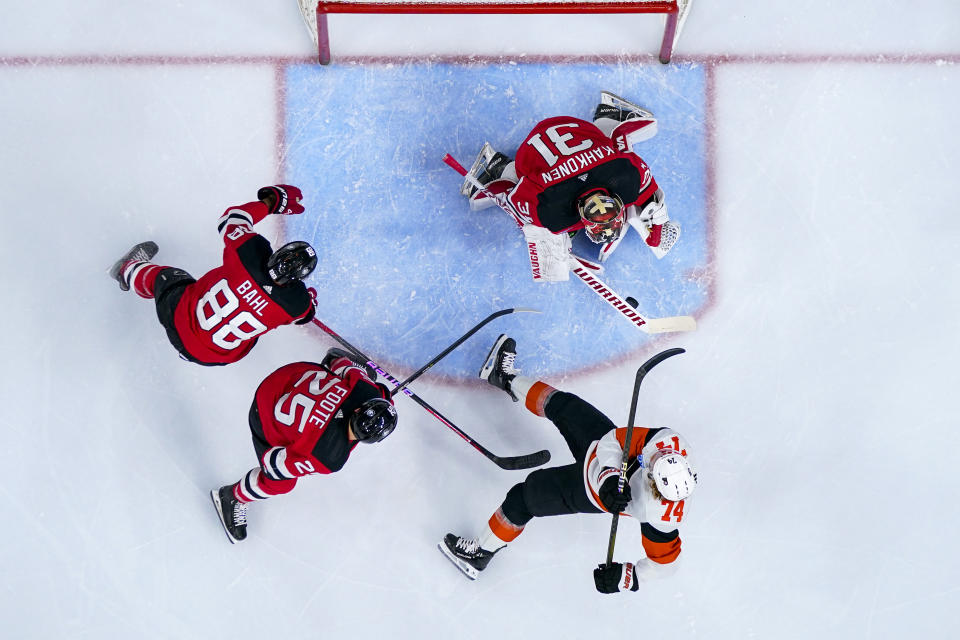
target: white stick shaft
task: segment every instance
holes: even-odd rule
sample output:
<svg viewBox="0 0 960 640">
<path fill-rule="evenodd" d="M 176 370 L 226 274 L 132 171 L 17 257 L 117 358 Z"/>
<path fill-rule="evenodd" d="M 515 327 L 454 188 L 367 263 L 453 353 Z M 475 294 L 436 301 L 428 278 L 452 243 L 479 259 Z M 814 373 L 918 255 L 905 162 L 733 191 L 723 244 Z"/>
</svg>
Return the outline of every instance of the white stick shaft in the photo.
<svg viewBox="0 0 960 640">
<path fill-rule="evenodd" d="M 570 256 L 570 269 L 576 275 L 595 293 L 619 312 L 632 324 L 647 333 L 652 334 L 681 331 L 693 331 L 696 327 L 696 323 L 694 318 L 690 316 L 678 316 L 662 318 L 647 318 L 640 314 L 622 297 L 586 268 L 580 262 L 576 257 Z"/>
</svg>

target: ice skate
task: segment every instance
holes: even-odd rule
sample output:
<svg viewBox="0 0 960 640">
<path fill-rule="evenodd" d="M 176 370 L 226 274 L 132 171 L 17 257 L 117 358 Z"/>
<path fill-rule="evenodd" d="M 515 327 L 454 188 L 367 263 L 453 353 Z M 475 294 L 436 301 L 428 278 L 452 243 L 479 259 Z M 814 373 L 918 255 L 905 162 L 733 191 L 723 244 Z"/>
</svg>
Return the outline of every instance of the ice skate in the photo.
<svg viewBox="0 0 960 640">
<path fill-rule="evenodd" d="M 601 118 L 609 118 L 622 122 L 633 119 L 654 119 L 653 113 L 610 92 L 606 91 L 602 91 L 600 101 L 595 111 L 594 120 Z"/>
<path fill-rule="evenodd" d="M 485 142 L 469 171 L 460 189 L 461 194 L 467 197 L 471 197 L 477 189 L 470 179 L 471 177 L 482 184 L 486 185 L 501 177 L 506 166 L 510 163 L 510 159 L 505 155 L 495 151 L 489 143 Z"/>
<path fill-rule="evenodd" d="M 211 491 L 211 497 L 227 536 L 232 544 L 246 539 L 246 504 L 239 501 L 234 497 L 232 484 Z"/>
<path fill-rule="evenodd" d="M 480 547 L 477 539 L 467 539 L 448 533 L 438 546 L 439 550 L 462 572 L 471 580 L 476 580 L 480 571 L 485 569 L 497 551 L 488 551 Z"/>
<path fill-rule="evenodd" d="M 124 276 L 124 266 L 131 261 L 150 261 L 158 252 L 158 245 L 150 240 L 136 245 L 114 263 L 108 272 L 111 278 L 115 279 L 119 284 L 121 290 L 126 291 L 130 290 L 130 283 Z"/>
<path fill-rule="evenodd" d="M 520 371 L 514 367 L 516 355 L 516 341 L 502 333 L 491 349 L 479 373 L 479 377 L 486 380 L 492 385 L 508 393 L 515 403 L 520 399 L 512 392 L 510 384 Z"/>
</svg>

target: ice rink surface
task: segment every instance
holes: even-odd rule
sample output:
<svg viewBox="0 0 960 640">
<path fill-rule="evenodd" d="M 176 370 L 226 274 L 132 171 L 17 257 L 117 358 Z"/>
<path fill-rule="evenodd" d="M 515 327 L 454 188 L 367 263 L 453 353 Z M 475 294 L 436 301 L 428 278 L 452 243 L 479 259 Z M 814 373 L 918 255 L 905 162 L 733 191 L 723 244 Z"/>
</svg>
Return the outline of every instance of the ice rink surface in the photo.
<svg viewBox="0 0 960 640">
<path fill-rule="evenodd" d="M 245 416 L 254 390 L 265 374 L 290 361 L 320 358 L 332 342 L 316 329 L 280 328 L 237 365 L 209 370 L 179 361 L 157 324 L 151 304 L 118 290 L 104 269 L 133 243 L 149 238 L 161 245 L 158 260 L 201 274 L 221 259 L 215 221 L 227 206 L 251 200 L 260 185 L 297 177 L 320 197 L 340 187 L 365 206 L 368 190 L 344 183 L 350 174 L 315 175 L 299 148 L 329 128 L 298 138 L 292 106 L 316 86 L 316 113 L 335 128 L 356 115 L 345 92 L 363 93 L 363 78 L 406 78 L 427 97 L 441 72 L 461 96 L 500 81 L 511 60 L 531 110 L 503 111 L 502 131 L 448 99 L 438 125 L 424 126 L 429 114 L 393 109 L 387 130 L 408 135 L 344 155 L 348 162 L 428 184 L 429 202 L 396 201 L 397 212 L 422 204 L 423 229 L 443 250 L 423 263 L 457 261 L 457 278 L 481 268 L 480 289 L 434 274 L 454 294 L 472 291 L 471 307 L 443 298 L 421 324 L 391 307 L 410 293 L 409 274 L 399 273 L 375 296 L 363 293 L 340 268 L 373 273 L 404 260 L 386 221 L 325 245 L 322 318 L 406 375 L 511 293 L 534 291 L 507 224 L 457 226 L 469 238 L 451 243 L 430 215 L 467 215 L 448 168 L 409 159 L 425 150 L 456 151 L 464 162 L 491 132 L 515 148 L 543 108 L 582 114 L 602 88 L 628 95 L 640 76 L 670 75 L 653 60 L 662 21 L 657 17 L 473 18 L 333 17 L 331 82 L 342 80 L 341 92 L 325 94 L 324 71 L 308 66 L 313 50 L 294 4 L 266 9 L 252 0 L 143 6 L 53 1 L 9 5 L 0 28 L 0 178 L 6 198 L 0 266 L 4 299 L 1 467 L 3 638 L 256 638 L 285 636 L 375 638 L 582 638 L 617 632 L 653 638 L 950 638 L 959 635 L 955 515 L 960 295 L 956 106 L 960 100 L 960 9 L 952 0 L 764 3 L 696 1 L 679 43 L 677 69 L 699 69 L 702 158 L 675 158 L 702 167 L 703 267 L 694 273 L 705 301 L 685 310 L 672 286 L 662 290 L 670 312 L 695 312 L 699 331 L 617 348 L 619 328 L 597 332 L 571 363 L 550 360 L 556 345 L 529 333 L 518 345 L 523 371 L 590 400 L 618 423 L 626 422 L 634 370 L 654 350 L 678 345 L 688 350 L 651 373 L 641 392 L 640 423 L 679 429 L 694 446 L 701 482 L 682 523 L 683 557 L 677 575 L 630 594 L 600 596 L 589 573 L 604 557 L 610 520 L 599 515 L 538 519 L 471 584 L 435 550 L 444 532 L 475 532 L 525 473 L 501 471 L 411 401 L 399 400 L 401 427 L 382 445 L 357 449 L 342 473 L 304 479 L 293 493 L 250 507 L 250 537 L 240 546 L 226 542 L 207 491 L 237 479 L 255 463 Z M 482 382 L 458 376 L 500 331 L 528 331 L 511 316 L 463 345 L 463 360 L 413 383 L 416 391 L 488 448 L 504 456 L 550 448 L 555 465 L 571 461 L 556 430 Z M 576 299 L 603 324 L 611 314 L 574 281 L 553 288 L 565 314 Z M 630 562 L 642 555 L 638 525 L 621 522 L 616 559 Z M 649 83 L 638 100 L 665 101 L 671 87 Z M 260 231 L 276 242 L 291 232 L 266 220 Z M 662 147 L 658 179 L 678 169 Z M 460 252 L 474 242 L 485 250 L 472 264 Z M 650 281 L 671 267 L 670 257 L 650 265 Z M 387 295 L 379 326 L 368 320 Z M 628 250 L 610 260 L 648 259 Z"/>
</svg>

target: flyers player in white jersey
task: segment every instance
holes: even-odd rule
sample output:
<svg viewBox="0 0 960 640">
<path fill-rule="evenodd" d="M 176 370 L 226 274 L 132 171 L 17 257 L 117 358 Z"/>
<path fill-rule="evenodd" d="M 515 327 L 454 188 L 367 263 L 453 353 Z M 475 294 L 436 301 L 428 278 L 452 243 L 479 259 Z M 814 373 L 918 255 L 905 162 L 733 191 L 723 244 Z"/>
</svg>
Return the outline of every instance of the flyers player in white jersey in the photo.
<svg viewBox="0 0 960 640">
<path fill-rule="evenodd" d="M 211 496 L 221 522 L 232 544 L 246 538 L 246 510 L 248 504 L 292 491 L 301 477 L 313 474 L 328 474 L 340 471 L 359 442 L 372 443 L 380 442 L 393 432 L 397 424 L 397 414 L 386 386 L 375 382 L 376 373 L 361 366 L 343 350 L 331 349 L 321 363 L 301 362 L 289 364 L 271 373 L 258 387 L 249 414 L 249 426 L 259 464 L 238 481 L 211 491 Z"/>
<path fill-rule="evenodd" d="M 125 292 L 132 288 L 141 298 L 154 299 L 159 321 L 165 328 L 169 340 L 185 360 L 207 366 L 224 365 L 238 361 L 252 349 L 261 335 L 279 326 L 292 323 L 305 324 L 313 318 L 315 311 L 315 292 L 310 293 L 302 281 L 317 265 L 317 252 L 306 242 L 290 242 L 274 252 L 269 242 L 253 230 L 253 226 L 269 214 L 291 215 L 303 213 L 301 189 L 288 185 L 275 185 L 258 190 L 258 201 L 228 208 L 220 218 L 218 227 L 224 243 L 223 264 L 198 279 L 181 269 L 151 263 L 158 250 L 156 243 L 147 242 L 136 245 L 113 265 L 109 272 Z"/>
<path fill-rule="evenodd" d="M 570 238 L 582 229 L 590 240 L 600 245 L 599 260 L 604 262 L 622 241 L 628 225 L 634 227 L 658 258 L 664 257 L 679 237 L 679 226 L 669 219 L 663 193 L 645 161 L 631 149 L 633 144 L 652 138 L 657 132 L 657 121 L 652 113 L 609 92 L 603 92 L 592 122 L 569 116 L 552 117 L 538 123 L 519 147 L 514 162 L 485 143 L 461 187 L 461 193 L 469 197 L 471 210 L 481 210 L 495 204 L 488 195 L 476 187 L 475 181 L 480 182 L 488 193 L 505 198 L 504 204 L 521 227 L 531 254 L 534 281 L 555 281 L 569 279 L 567 254 L 571 248 Z"/>
<path fill-rule="evenodd" d="M 698 481 L 689 457 L 689 446 L 683 436 L 669 428 L 634 428 L 632 435 L 627 473 L 628 481 L 621 494 L 618 482 L 626 429 L 617 427 L 597 409 L 576 395 L 558 390 L 541 381 L 519 375 L 515 367 L 516 345 L 514 340 L 502 334 L 494 345 L 480 373 L 491 384 L 503 390 L 533 413 L 550 419 L 564 438 L 575 459 L 574 464 L 537 470 L 508 491 L 504 500 L 478 536 L 470 538 L 448 533 L 438 547 L 468 578 L 476 579 L 496 553 L 518 537 L 533 518 L 576 513 L 619 513 L 634 517 L 640 524 L 645 556 L 635 562 L 603 564 L 594 569 L 595 587 L 602 593 L 638 590 L 638 583 L 673 573 L 681 550 L 679 528 L 688 514 L 688 500 Z"/>
</svg>

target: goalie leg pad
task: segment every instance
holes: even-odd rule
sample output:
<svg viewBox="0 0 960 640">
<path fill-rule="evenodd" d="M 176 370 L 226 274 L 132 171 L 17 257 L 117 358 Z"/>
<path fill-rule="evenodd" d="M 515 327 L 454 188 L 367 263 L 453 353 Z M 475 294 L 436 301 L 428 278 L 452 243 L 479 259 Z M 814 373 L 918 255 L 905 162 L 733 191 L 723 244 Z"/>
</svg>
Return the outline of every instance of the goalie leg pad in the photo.
<svg viewBox="0 0 960 640">
<path fill-rule="evenodd" d="M 545 228 L 533 225 L 525 225 L 523 229 L 529 257 L 533 280 L 539 282 L 550 282 L 565 281 L 569 279 L 569 267 L 571 244 L 570 236 L 563 232 L 556 234 Z"/>
<path fill-rule="evenodd" d="M 471 211 L 480 211 L 496 205 L 498 203 L 482 191 L 478 190 L 470 196 L 469 205 Z M 516 183 L 507 179 L 496 179 L 485 186 L 487 191 L 494 195 L 507 194 L 512 190 Z"/>
</svg>

